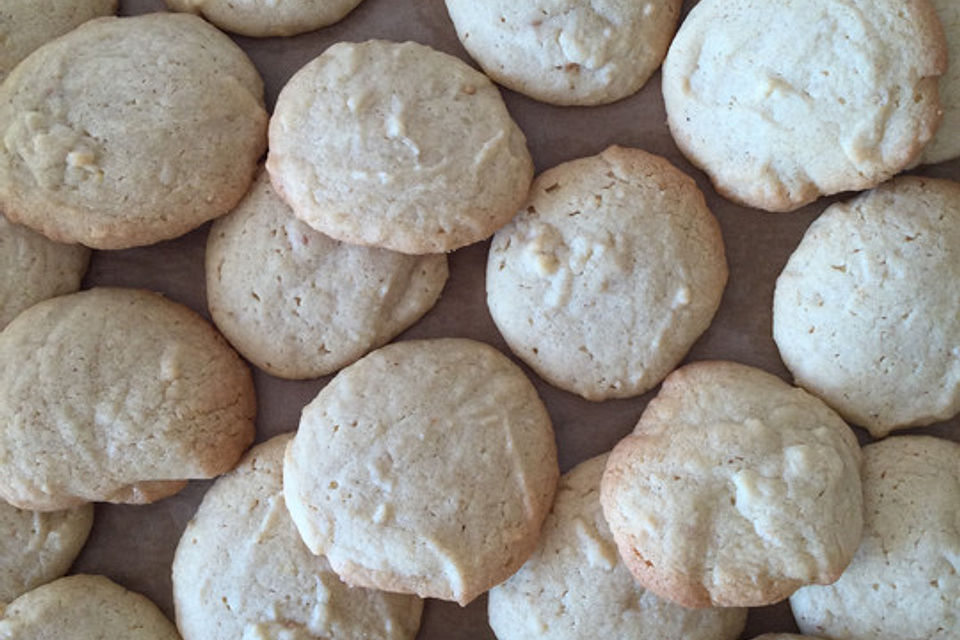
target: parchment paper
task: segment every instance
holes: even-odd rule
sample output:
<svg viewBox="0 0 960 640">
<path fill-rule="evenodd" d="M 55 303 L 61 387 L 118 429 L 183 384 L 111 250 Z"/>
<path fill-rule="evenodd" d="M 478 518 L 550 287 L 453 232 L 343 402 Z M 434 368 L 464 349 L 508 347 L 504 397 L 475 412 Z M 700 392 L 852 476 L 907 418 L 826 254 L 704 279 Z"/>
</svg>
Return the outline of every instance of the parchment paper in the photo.
<svg viewBox="0 0 960 640">
<path fill-rule="evenodd" d="M 697 180 L 723 230 L 731 276 L 719 312 L 710 328 L 685 360 L 728 359 L 755 366 L 790 380 L 771 338 L 771 306 L 774 281 L 808 225 L 828 204 L 851 194 L 824 199 L 791 214 L 769 214 L 741 208 L 717 196 L 706 178 L 679 154 L 666 128 L 658 73 L 637 95 L 612 105 L 588 108 L 554 108 L 503 89 L 507 106 L 525 133 L 538 172 L 564 161 L 597 153 L 613 143 L 638 147 L 664 156 Z M 181 494 L 149 506 L 97 505 L 93 533 L 72 571 L 104 574 L 129 588 L 146 594 L 173 619 L 170 566 L 179 536 L 210 483 L 193 481 Z M 366 0 L 341 23 L 313 33 L 286 39 L 234 38 L 247 51 L 265 79 L 267 105 L 271 110 L 280 88 L 295 71 L 336 41 L 369 39 L 414 40 L 468 60 L 448 18 L 442 0 Z M 207 225 L 176 240 L 134 250 L 95 252 L 84 286 L 111 285 L 142 287 L 159 291 L 206 316 L 203 263 Z M 524 366 L 549 409 L 556 433 L 562 471 L 609 449 L 632 429 L 654 391 L 636 399 L 592 403 L 547 385 Z M 438 305 L 399 339 L 459 336 L 485 341 L 509 353 L 486 310 L 483 273 L 489 241 L 450 254 L 451 275 Z M 298 382 L 282 381 L 254 369 L 259 405 L 257 442 L 296 428 L 300 411 L 330 378 Z M 423 640 L 494 639 L 486 623 L 486 596 L 465 607 L 428 599 L 419 638 Z M 788 605 L 784 604 L 751 611 L 744 639 L 766 631 L 796 631 Z M 960 418 L 911 431 L 960 440 Z M 162 0 L 121 0 L 122 15 L 164 10 Z M 924 175 L 960 179 L 960 161 L 918 169 Z M 862 442 L 870 441 L 864 430 L 856 430 Z M 685 1 L 684 14 L 695 2 Z"/>
</svg>

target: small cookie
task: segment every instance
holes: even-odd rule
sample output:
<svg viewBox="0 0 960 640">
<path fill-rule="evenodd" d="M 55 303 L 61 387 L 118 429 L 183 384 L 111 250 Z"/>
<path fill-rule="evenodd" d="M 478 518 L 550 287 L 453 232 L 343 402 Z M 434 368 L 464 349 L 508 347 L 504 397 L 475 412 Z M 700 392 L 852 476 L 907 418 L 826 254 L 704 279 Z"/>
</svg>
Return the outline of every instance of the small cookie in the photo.
<svg viewBox="0 0 960 640">
<path fill-rule="evenodd" d="M 289 36 L 315 30 L 339 21 L 359 4 L 362 0 L 286 0 L 266 2 L 262 0 L 164 0 L 170 9 L 198 14 L 224 30 L 251 37 Z"/>
<path fill-rule="evenodd" d="M 683 367 L 667 377 L 657 397 L 649 403 L 633 433 L 622 440 L 611 453 L 600 488 L 603 510 L 627 567 L 646 588 L 686 606 L 759 606 L 778 602 L 805 584 L 835 582 L 854 554 L 861 532 L 860 450 L 852 430 L 820 400 L 759 369 L 730 362 L 700 362 Z"/>
<path fill-rule="evenodd" d="M 585 0 L 560 0 L 547 3 L 497 1 L 446 0 L 446 7 L 462 44 L 490 77 L 500 84 L 541 101 L 561 105 L 599 105 L 622 99 L 638 91 L 660 65 L 675 30 L 682 0 L 653 0 L 646 2 L 589 2 Z"/>
<path fill-rule="evenodd" d="M 338 42 L 297 72 L 280 93 L 270 125 L 267 167 L 279 195 L 291 206 L 297 216 L 321 232 L 339 240 L 417 254 L 446 252 L 487 238 L 512 217 L 527 195 L 534 167 L 523 134 L 511 118 L 496 87 L 485 76 L 454 57 L 413 42 L 397 43 L 376 40 L 359 43 Z"/>
<path fill-rule="evenodd" d="M 265 146 L 266 114 L 263 107 L 262 82 L 250 59 L 225 35 L 198 17 L 180 14 L 157 13 L 135 17 L 97 19 L 40 48 L 23 60 L 0 87 L 0 208 L 13 222 L 20 222 L 59 242 L 78 242 L 95 248 L 115 249 L 148 244 L 178 236 L 232 209 L 248 189 Z"/>
<path fill-rule="evenodd" d="M 499 640 L 566 640 L 604 638 L 624 640 L 735 640 L 744 628 L 748 611 L 742 608 L 688 609 L 658 597 L 640 586 L 621 562 L 612 536 L 602 514 L 599 499 L 600 480 L 607 457 L 603 455 L 580 464 L 561 478 L 553 508 L 545 520 L 539 548 L 515 575 L 489 592 L 488 609 L 490 625 Z"/>
<path fill-rule="evenodd" d="M 948 48 L 948 57 L 951 62 L 945 74 L 939 80 L 939 91 L 943 114 L 940 126 L 933 138 L 925 147 L 920 157 L 920 163 L 938 163 L 960 156 L 960 65 L 953 62 L 960 60 L 960 4 L 954 0 L 931 0 L 943 26 Z"/>
<path fill-rule="evenodd" d="M 26 593 L 0 611 L 0 640 L 56 640 L 66 638 L 73 640 L 181 640 L 175 628 L 152 601 L 142 595 L 128 590 L 102 576 L 81 574 L 62 578 Z"/>
<path fill-rule="evenodd" d="M 717 191 L 738 203 L 771 211 L 790 211 L 830 193 L 874 187 L 911 163 L 935 132 L 941 116 L 937 82 L 946 69 L 946 44 L 937 15 L 927 0 L 702 0 L 691 10 L 670 46 L 663 68 L 662 86 L 670 130 L 682 152 L 709 175 Z"/>
<path fill-rule="evenodd" d="M 184 530 L 175 554 L 172 572 L 177 625 L 185 640 L 234 640 L 242 638 L 358 638 L 392 640 L 413 640 L 417 632 L 423 604 L 417 597 L 347 587 L 329 567 L 325 557 L 312 555 L 302 542 L 286 510 L 282 493 L 282 470 L 284 451 L 293 434 L 283 434 L 251 449 L 233 472 L 220 478 L 206 494 L 196 514 Z"/>
<path fill-rule="evenodd" d="M 773 303 L 773 335 L 785 364 L 799 385 L 822 398 L 849 421 L 867 428 L 877 438 L 895 429 L 926 424 L 949 418 L 960 411 L 960 301 L 955 283 L 960 282 L 960 184 L 951 181 L 902 176 L 850 201 L 831 205 L 809 228 L 778 278 Z"/>
<path fill-rule="evenodd" d="M 4 0 L 0 8 L 0 82 L 22 60 L 33 51 L 45 43 L 72 30 L 87 21 L 95 18 L 114 14 L 117 8 L 118 0 Z"/>
<path fill-rule="evenodd" d="M 445 255 L 410 256 L 386 250 L 344 244 L 327 237 L 298 220 L 274 192 L 264 171 L 234 213 L 215 221 L 208 237 L 206 257 L 207 302 L 214 321 L 225 336 L 246 358 L 269 373 L 286 378 L 310 378 L 328 374 L 352 362 L 371 349 L 383 345 L 419 319 L 438 299 L 448 275 Z"/>
<path fill-rule="evenodd" d="M 253 439 L 254 391 L 249 369 L 206 321 L 185 307 L 150 292 L 131 289 L 99 288 L 47 300 L 31 307 L 0 332 L 0 361 L 18 363 L 16 367 L 0 367 L 0 497 L 20 508 L 48 511 L 67 508 L 91 501 L 147 503 L 178 492 L 190 478 L 210 478 L 230 469 Z"/>
<path fill-rule="evenodd" d="M 905 436 L 892 438 L 864 447 L 863 489 L 865 521 L 862 541 L 852 562 L 837 582 L 827 587 L 807 587 L 796 592 L 789 601 L 802 632 L 849 640 L 874 640 L 879 638 L 957 640 L 960 636 L 960 625 L 957 620 L 960 597 L 960 444 L 926 436 Z"/>
<path fill-rule="evenodd" d="M 0 306 L 0 331 L 22 311 L 40 301 L 55 296 L 74 292 L 79 289 L 89 261 L 90 250 L 80 245 L 68 245 L 54 242 L 27 228 L 10 222 L 0 213 Z"/>
<path fill-rule="evenodd" d="M 0 500 L 0 596 L 0 607 L 32 589 L 64 575 L 83 546 L 92 527 L 94 512 L 92 503 L 72 509 L 46 513 L 20 510 Z"/>
<path fill-rule="evenodd" d="M 463 606 L 516 571 L 536 548 L 541 525 L 552 501 L 559 473 L 550 419 L 533 386 L 518 367 L 491 346 L 464 338 L 399 342 L 379 349 L 341 371 L 303 411 L 299 429 L 285 456 L 283 485 L 287 506 L 305 544 L 316 554 L 325 554 L 334 570 L 348 584 L 458 601 Z"/>
<path fill-rule="evenodd" d="M 676 366 L 708 325 L 719 305 L 728 274 L 720 228 L 694 181 L 664 159 L 633 148 L 611 147 L 599 155 L 564 163 L 541 174 L 534 182 L 526 208 L 495 235 L 488 257 L 486 281 L 488 306 L 493 319 L 512 350 L 550 383 L 594 401 L 638 395 L 652 388 Z"/>
</svg>

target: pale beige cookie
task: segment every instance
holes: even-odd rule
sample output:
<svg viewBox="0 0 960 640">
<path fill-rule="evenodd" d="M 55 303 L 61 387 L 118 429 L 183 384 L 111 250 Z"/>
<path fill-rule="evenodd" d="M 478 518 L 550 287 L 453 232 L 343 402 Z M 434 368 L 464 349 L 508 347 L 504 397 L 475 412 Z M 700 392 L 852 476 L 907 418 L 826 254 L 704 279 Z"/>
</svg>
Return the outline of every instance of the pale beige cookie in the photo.
<svg viewBox="0 0 960 640">
<path fill-rule="evenodd" d="M 0 361 L 17 364 L 0 368 L 0 497 L 21 509 L 57 510 L 92 501 L 147 503 L 179 491 L 190 478 L 209 478 L 229 470 L 253 439 L 254 391 L 249 369 L 206 321 L 185 307 L 150 292 L 132 289 L 99 288 L 47 300 L 29 308 L 0 333 Z"/>
<path fill-rule="evenodd" d="M 683 367 L 667 377 L 658 396 L 648 405 L 633 433 L 622 440 L 611 453 L 600 488 L 603 510 L 627 567 L 645 587 L 686 606 L 758 606 L 781 601 L 802 585 L 835 582 L 855 552 L 862 527 L 859 445 L 851 429 L 820 400 L 764 371 L 731 362 L 700 362 Z"/>
<path fill-rule="evenodd" d="M 190 12 L 200 15 L 224 30 L 252 37 L 289 36 L 318 29 L 337 22 L 359 4 L 362 0 L 271 0 L 267 2 L 260 0 L 165 0 L 168 7 L 173 10 Z"/>
<path fill-rule="evenodd" d="M 0 612 L 0 640 L 136 640 L 181 640 L 175 628 L 152 601 L 142 595 L 128 590 L 102 576 L 81 574 L 62 578 L 24 594 Z"/>
<path fill-rule="evenodd" d="M 938 163 L 960 156 L 960 4 L 954 0 L 931 0 L 934 6 L 944 29 L 950 63 L 946 72 L 939 80 L 939 91 L 943 114 L 940 126 L 933 138 L 923 150 L 919 160 L 923 163 Z"/>
<path fill-rule="evenodd" d="M 778 278 L 773 303 L 773 335 L 785 363 L 799 385 L 821 397 L 849 421 L 865 427 L 877 438 L 899 428 L 928 424 L 951 417 L 960 411 L 960 303 L 956 283 L 960 282 L 960 184 L 951 181 L 903 176 L 848 202 L 833 204 L 811 225 Z"/>
<path fill-rule="evenodd" d="M 550 383 L 594 401 L 638 395 L 652 388 L 675 367 L 709 324 L 719 304 L 728 275 L 720 229 L 693 180 L 659 157 L 634 148 L 611 147 L 599 155 L 564 163 L 541 174 L 534 182 L 526 208 L 495 235 L 488 257 L 486 278 L 487 302 L 491 315 L 512 350 Z"/>
<path fill-rule="evenodd" d="M 893 437 L 864 447 L 863 489 L 865 521 L 862 541 L 851 564 L 836 583 L 827 587 L 807 587 L 796 592 L 789 600 L 796 620 L 802 632 L 849 640 L 874 640 L 888 638 L 903 640 L 957 640 L 960 636 L 960 575 L 960 447 L 957 443 L 924 436 Z"/>
<path fill-rule="evenodd" d="M 874 187 L 910 164 L 936 131 L 940 118 L 938 78 L 946 69 L 946 43 L 936 14 L 929 0 L 702 0 L 691 10 L 670 46 L 663 68 L 662 86 L 670 130 L 682 152 L 709 175 L 719 193 L 741 204 L 771 211 L 791 211 L 826 194 Z"/>
<path fill-rule="evenodd" d="M 343 244 L 316 231 L 293 216 L 292 212 L 275 194 L 264 171 L 234 213 L 215 221 L 208 237 L 206 257 L 207 302 L 214 321 L 227 338 L 247 359 L 271 374 L 287 378 L 311 378 L 331 373 L 386 342 L 417 321 L 438 299 L 448 275 L 445 255 L 410 256 L 382 249 Z"/>
<path fill-rule="evenodd" d="M 602 638 L 626 640 L 735 640 L 744 628 L 747 612 L 744 608 L 689 609 L 660 598 L 640 585 L 621 562 L 612 536 L 602 514 L 599 498 L 600 481 L 607 455 L 587 460 L 562 477 L 552 511 L 545 520 L 539 548 L 516 574 L 490 591 L 488 598 L 489 623 L 499 640 L 591 640 Z"/>
<path fill-rule="evenodd" d="M 504 86 L 544 102 L 562 105 L 597 105 L 615 101 L 637 92 L 660 65 L 675 30 L 682 0 L 651 0 L 644 2 L 625 0 L 559 0 L 511 2 L 507 0 L 446 0 L 446 6 L 462 44 L 490 77 Z"/>
<path fill-rule="evenodd" d="M 323 556 L 312 555 L 302 542 L 283 502 L 282 473 L 284 451 L 293 434 L 284 434 L 250 450 L 233 472 L 219 479 L 209 491 L 181 537 L 172 566 L 173 592 L 178 627 L 185 640 L 234 640 L 244 638 L 295 638 L 299 640 L 324 640 L 332 638 L 379 640 L 413 640 L 418 630 L 423 601 L 413 596 L 347 587 L 331 569 Z"/>
<path fill-rule="evenodd" d="M 23 59 L 38 47 L 53 39 L 66 33 L 89 20 L 115 13 L 118 4 L 117 0 L 4 0 L 0 6 L 0 82 Z"/>
<path fill-rule="evenodd" d="M 297 72 L 281 91 L 269 129 L 270 149 L 267 164 L 275 189 L 299 217 L 318 230 L 339 240 L 417 254 L 446 252 L 487 238 L 513 216 L 529 190 L 533 167 L 523 133 L 512 120 L 496 87 L 483 75 L 456 58 L 415 42 L 397 43 L 376 40 L 359 43 L 338 42 Z"/>
<path fill-rule="evenodd" d="M 0 607 L 30 590 L 65 574 L 84 544 L 92 527 L 94 512 L 92 504 L 62 511 L 43 513 L 18 509 L 0 500 Z"/>
<path fill-rule="evenodd" d="M 61 242 L 79 242 L 96 248 L 113 249 L 149 244 L 179 235 L 230 210 L 246 192 L 265 146 L 266 113 L 263 108 L 261 79 L 249 59 L 228 37 L 198 17 L 180 14 L 158 13 L 128 18 L 103 18 L 91 21 L 33 52 L 7 78 L 0 90 L 0 209 L 10 218 Z"/>
<path fill-rule="evenodd" d="M 54 242 L 27 228 L 10 222 L 0 213 L 0 297 L 0 331 L 23 310 L 44 299 L 77 291 L 88 265 L 90 250 L 80 245 L 68 245 Z"/>
<path fill-rule="evenodd" d="M 518 367 L 491 346 L 465 339 L 437 339 L 396 343 L 377 350 L 341 371 L 303 411 L 298 432 L 286 452 L 284 467 L 284 495 L 293 520 L 310 551 L 326 555 L 333 569 L 349 584 L 457 601 L 463 606 L 516 571 L 536 547 L 541 526 L 553 498 L 559 473 L 550 419 L 533 386 Z"/>
</svg>

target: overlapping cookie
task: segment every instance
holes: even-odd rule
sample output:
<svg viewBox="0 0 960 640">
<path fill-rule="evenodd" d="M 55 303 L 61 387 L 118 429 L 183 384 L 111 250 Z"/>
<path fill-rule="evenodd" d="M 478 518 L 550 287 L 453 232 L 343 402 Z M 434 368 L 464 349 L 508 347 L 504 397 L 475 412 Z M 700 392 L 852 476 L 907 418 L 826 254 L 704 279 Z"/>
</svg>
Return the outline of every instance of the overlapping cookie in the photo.
<svg viewBox="0 0 960 640">
<path fill-rule="evenodd" d="M 362 0 L 292 0 L 264 2 L 260 0 L 166 0 L 166 4 L 173 10 L 191 12 L 202 16 L 219 27 L 228 31 L 251 37 L 289 36 L 314 30 L 337 22 L 358 5 Z"/>
</svg>

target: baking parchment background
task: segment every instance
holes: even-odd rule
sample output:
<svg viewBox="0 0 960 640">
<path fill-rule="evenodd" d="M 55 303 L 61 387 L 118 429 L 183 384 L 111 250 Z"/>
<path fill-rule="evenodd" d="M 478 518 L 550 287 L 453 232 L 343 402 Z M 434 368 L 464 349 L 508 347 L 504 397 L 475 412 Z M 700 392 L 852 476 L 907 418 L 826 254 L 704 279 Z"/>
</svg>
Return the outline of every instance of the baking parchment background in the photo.
<svg viewBox="0 0 960 640">
<path fill-rule="evenodd" d="M 525 133 L 538 173 L 561 162 L 598 153 L 611 144 L 634 146 L 664 156 L 696 180 L 722 227 L 731 276 L 714 322 L 684 360 L 727 359 L 759 367 L 790 381 L 771 337 L 771 306 L 774 281 L 808 225 L 828 204 L 851 194 L 821 200 L 792 214 L 768 214 L 739 207 L 717 196 L 706 178 L 681 156 L 667 130 L 658 72 L 637 95 L 611 105 L 585 108 L 553 107 L 502 89 L 508 109 Z M 151 598 L 173 619 L 170 566 L 182 530 L 211 482 L 192 482 L 182 493 L 149 506 L 97 505 L 93 533 L 71 572 L 101 573 Z M 441 0 L 366 0 L 340 23 L 316 32 L 290 38 L 253 39 L 235 36 L 265 78 L 267 109 L 271 111 L 278 92 L 292 74 L 334 42 L 379 38 L 397 41 L 414 40 L 470 61 L 458 40 Z M 205 300 L 203 262 L 208 224 L 178 239 L 143 248 L 94 252 L 84 288 L 99 285 L 141 287 L 158 291 L 208 317 Z M 593 403 L 549 386 L 524 366 L 550 411 L 558 443 L 561 470 L 565 472 L 581 461 L 608 450 L 632 429 L 654 391 L 637 398 Z M 483 276 L 489 240 L 457 251 L 449 255 L 450 276 L 438 305 L 398 339 L 437 337 L 467 337 L 484 341 L 509 354 L 486 309 Z M 257 442 L 297 427 L 300 411 L 330 379 L 285 382 L 253 368 L 258 397 Z M 426 601 L 420 640 L 487 640 L 495 638 L 486 623 L 486 596 L 463 608 L 451 602 Z M 796 631 L 787 603 L 751 611 L 744 639 L 768 631 Z M 960 417 L 947 422 L 901 433 L 926 433 L 960 441 Z M 120 0 L 121 15 L 165 10 L 162 0 Z M 960 160 L 916 170 L 928 176 L 960 178 Z M 855 429 L 862 442 L 870 440 L 863 430 Z M 695 2 L 684 1 L 684 15 Z M 940 286 L 960 287 L 960 283 L 936 283 Z"/>
</svg>

